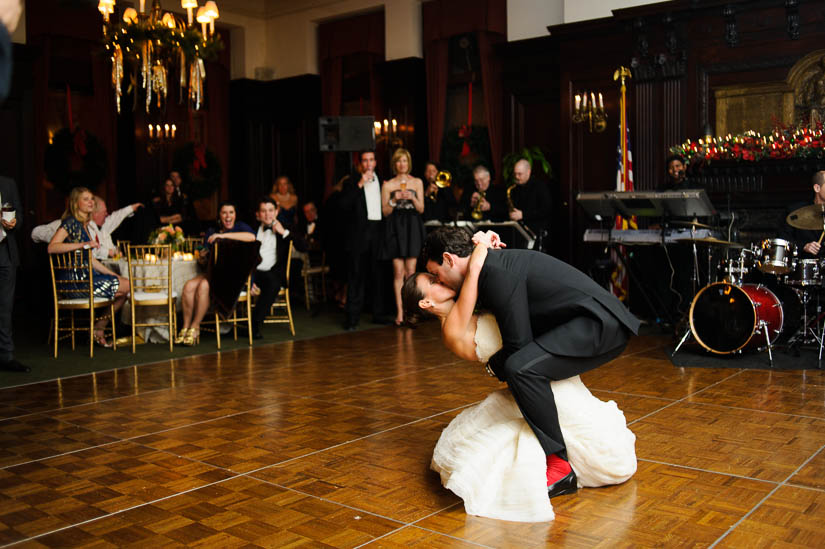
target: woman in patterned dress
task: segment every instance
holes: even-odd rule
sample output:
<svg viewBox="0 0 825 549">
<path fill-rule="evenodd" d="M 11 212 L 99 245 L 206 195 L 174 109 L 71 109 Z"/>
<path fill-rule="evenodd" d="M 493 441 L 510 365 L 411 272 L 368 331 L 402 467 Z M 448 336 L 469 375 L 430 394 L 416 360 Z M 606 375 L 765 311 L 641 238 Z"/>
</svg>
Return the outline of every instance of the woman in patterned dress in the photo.
<svg viewBox="0 0 825 549">
<path fill-rule="evenodd" d="M 71 192 L 68 206 L 62 217 L 61 224 L 48 245 L 48 253 L 62 253 L 91 248 L 98 248 L 100 244 L 96 233 L 90 233 L 89 228 L 95 206 L 94 196 L 88 188 L 76 187 Z M 95 272 L 93 279 L 94 295 L 104 299 L 114 299 L 114 311 L 120 310 L 130 292 L 129 280 L 116 274 L 92 256 L 92 265 Z M 104 330 L 110 319 L 104 316 L 95 322 L 93 337 L 96 343 L 105 347 L 111 347 L 112 343 L 106 340 Z M 75 276 L 77 280 L 87 279 L 88 275 L 86 270 L 79 270 L 75 273 L 65 273 L 64 276 Z M 84 297 L 81 293 L 76 297 Z"/>
</svg>

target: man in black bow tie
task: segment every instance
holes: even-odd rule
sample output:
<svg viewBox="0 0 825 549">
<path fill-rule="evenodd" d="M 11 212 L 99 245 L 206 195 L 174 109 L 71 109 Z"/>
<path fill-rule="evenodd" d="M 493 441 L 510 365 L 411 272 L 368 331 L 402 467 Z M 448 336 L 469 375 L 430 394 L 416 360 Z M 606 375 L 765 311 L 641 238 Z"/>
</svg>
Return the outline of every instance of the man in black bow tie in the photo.
<svg viewBox="0 0 825 549">
<path fill-rule="evenodd" d="M 290 237 L 290 231 L 286 230 L 277 219 L 277 210 L 273 198 L 266 196 L 259 200 L 256 216 L 260 224 L 257 233 L 256 239 L 261 242 L 260 254 L 262 262 L 257 266 L 254 276 L 254 285 L 261 291 L 252 315 L 253 338 L 262 339 L 261 329 L 264 319 L 268 313 L 272 304 L 286 277 L 286 255 L 288 251 Z"/>
</svg>

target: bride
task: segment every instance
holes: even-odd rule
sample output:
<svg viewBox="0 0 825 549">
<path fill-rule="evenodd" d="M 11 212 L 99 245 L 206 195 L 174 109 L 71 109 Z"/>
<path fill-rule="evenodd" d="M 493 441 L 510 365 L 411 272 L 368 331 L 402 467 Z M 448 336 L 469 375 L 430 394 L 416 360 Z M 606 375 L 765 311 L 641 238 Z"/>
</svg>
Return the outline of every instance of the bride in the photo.
<svg viewBox="0 0 825 549">
<path fill-rule="evenodd" d="M 524 419 L 509 390 L 504 389 L 491 393 L 484 401 L 462 411 L 443 431 L 433 453 L 431 468 L 440 474 L 443 485 L 462 498 L 468 514 L 513 521 L 536 522 L 552 520 L 554 515 L 547 493 L 547 463 L 545 454 L 533 432 Z M 636 472 L 635 435 L 627 428 L 624 415 L 613 401 L 604 402 L 593 396 L 578 377 L 551 382 L 569 461 L 578 478 L 579 486 L 594 487 L 623 483 Z M 423 312 L 434 315 L 441 320 L 442 337 L 447 348 L 462 359 L 484 363 L 503 345 L 495 318 L 490 314 L 473 314 L 478 292 L 478 278 L 489 248 L 497 246 L 497 234 L 488 232 L 474 236 L 476 246 L 471 256 L 466 276 L 457 299 L 454 291 L 440 283 L 434 275 L 420 272 L 406 280 L 403 293 L 405 309 L 412 317 Z"/>
</svg>

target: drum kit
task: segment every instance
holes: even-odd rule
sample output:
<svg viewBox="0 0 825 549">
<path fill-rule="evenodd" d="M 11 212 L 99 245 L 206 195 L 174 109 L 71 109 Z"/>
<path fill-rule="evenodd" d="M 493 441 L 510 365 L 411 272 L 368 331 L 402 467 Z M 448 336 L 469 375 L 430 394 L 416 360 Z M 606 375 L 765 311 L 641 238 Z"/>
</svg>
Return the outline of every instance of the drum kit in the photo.
<svg viewBox="0 0 825 549">
<path fill-rule="evenodd" d="M 709 271 L 707 285 L 694 294 L 688 314 L 689 325 L 674 351 L 674 355 L 691 334 L 697 343 L 708 352 L 718 355 L 731 355 L 751 351 L 768 351 L 770 361 L 773 366 L 773 350 L 780 345 L 789 349 L 802 345 L 818 347 L 821 365 L 823 346 L 822 308 L 819 300 L 825 301 L 825 260 L 800 258 L 801 251 L 792 242 L 779 238 L 767 239 L 749 246 L 710 237 L 694 240 L 694 281 L 699 279 L 696 246 L 703 244 L 708 246 L 708 258 L 712 257 L 710 246 L 727 250 L 726 257 L 719 262 L 715 277 Z M 811 205 L 795 210 L 785 219 L 790 226 L 805 230 L 822 230 L 821 242 L 825 232 L 825 208 L 819 205 Z M 693 227 L 707 227 L 693 221 Z M 750 282 L 758 278 L 758 283 Z"/>
</svg>

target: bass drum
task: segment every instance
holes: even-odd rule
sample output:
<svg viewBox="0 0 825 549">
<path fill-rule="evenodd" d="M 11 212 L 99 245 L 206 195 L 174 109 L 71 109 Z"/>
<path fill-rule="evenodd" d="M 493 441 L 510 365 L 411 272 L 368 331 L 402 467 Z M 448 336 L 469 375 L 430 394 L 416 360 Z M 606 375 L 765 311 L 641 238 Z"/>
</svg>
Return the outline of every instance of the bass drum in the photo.
<svg viewBox="0 0 825 549">
<path fill-rule="evenodd" d="M 767 327 L 769 337 L 771 342 L 775 341 L 783 329 L 784 318 L 781 302 L 774 292 L 761 285 L 745 284 L 741 286 L 720 282 L 711 284 L 699 291 L 691 304 L 689 319 L 692 334 L 701 346 L 712 353 L 721 354 L 730 354 L 738 351 L 765 345 L 764 326 Z"/>
</svg>

